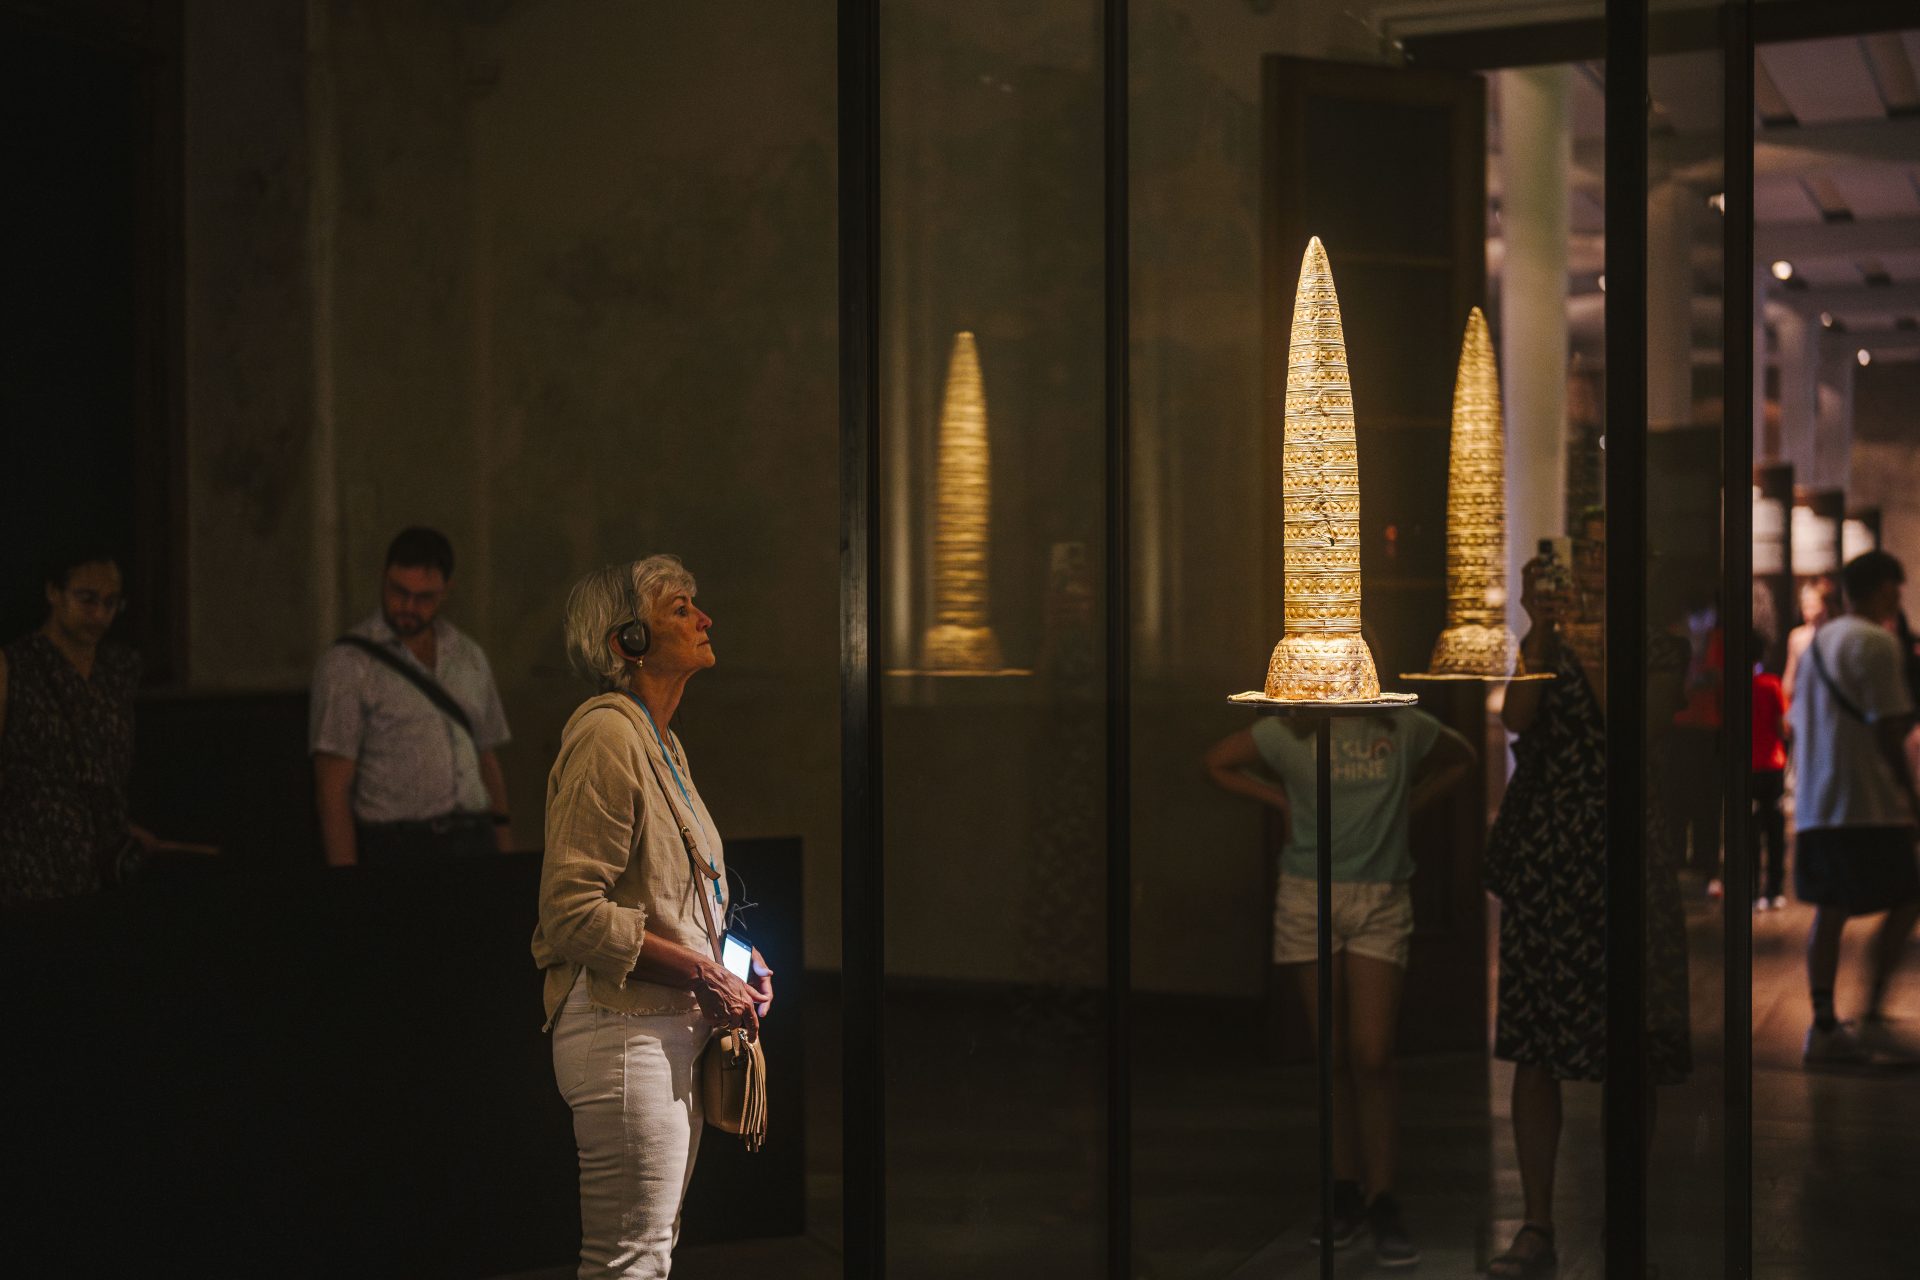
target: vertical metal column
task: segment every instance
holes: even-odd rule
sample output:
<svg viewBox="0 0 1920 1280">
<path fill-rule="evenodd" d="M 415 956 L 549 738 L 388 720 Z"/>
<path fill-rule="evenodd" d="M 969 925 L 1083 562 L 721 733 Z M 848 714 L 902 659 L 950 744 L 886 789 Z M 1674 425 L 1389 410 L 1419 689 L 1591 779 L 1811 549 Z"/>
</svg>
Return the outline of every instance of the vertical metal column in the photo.
<svg viewBox="0 0 1920 1280">
<path fill-rule="evenodd" d="M 1331 745 L 1333 712 L 1321 712 L 1315 719 L 1316 801 L 1317 852 L 1316 856 L 1317 1048 L 1319 1128 L 1320 1220 L 1320 1274 L 1323 1280 L 1334 1280 L 1335 1252 L 1332 1222 L 1334 1206 L 1334 1173 L 1333 1064 L 1334 992 L 1331 937 L 1332 921 Z"/>
<path fill-rule="evenodd" d="M 840 387 L 842 889 L 843 1185 L 844 1274 L 854 1280 L 877 1280 L 885 1274 L 884 926 L 880 661 L 880 422 L 877 360 L 879 348 L 879 0 L 840 0 L 838 12 L 838 176 Z"/>
<path fill-rule="evenodd" d="M 1102 0 L 1103 23 L 1106 555 L 1106 821 L 1107 1243 L 1108 1275 L 1115 1280 L 1127 1280 L 1131 1273 L 1131 1010 L 1130 635 L 1131 613 L 1130 500 L 1130 294 L 1128 76 L 1128 0 Z"/>
<path fill-rule="evenodd" d="M 1754 399 L 1754 57 L 1749 0 L 1728 0 L 1722 12 L 1724 199 L 1722 231 L 1724 411 L 1722 433 L 1722 499 L 1724 687 L 1723 698 L 1726 893 L 1724 939 L 1725 1274 L 1732 1280 L 1748 1280 L 1752 1271 L 1752 903 L 1755 893 L 1751 847 L 1751 670 L 1759 655 L 1748 642 L 1752 600 L 1752 503 L 1746 499 L 1752 479 Z"/>
<path fill-rule="evenodd" d="M 1641 1276 L 1645 1272 L 1647 1107 L 1645 961 L 1647 677 L 1647 302 L 1648 0 L 1608 0 L 1605 111 L 1605 264 L 1609 285 L 1605 302 L 1605 500 L 1607 504 L 1605 666 L 1607 832 L 1605 913 L 1607 1014 L 1605 1104 L 1605 1266 L 1608 1276 Z"/>
</svg>

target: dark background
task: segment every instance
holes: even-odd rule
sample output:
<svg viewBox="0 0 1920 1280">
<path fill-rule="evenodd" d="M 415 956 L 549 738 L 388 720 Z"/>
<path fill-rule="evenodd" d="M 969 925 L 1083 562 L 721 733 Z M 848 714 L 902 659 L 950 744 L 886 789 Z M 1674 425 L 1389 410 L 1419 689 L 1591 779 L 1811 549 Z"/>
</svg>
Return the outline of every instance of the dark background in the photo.
<svg viewBox="0 0 1920 1280">
<path fill-rule="evenodd" d="M 138 884 L 91 899 L 13 909 L 0 922 L 0 964 L 10 976 L 0 1008 L 8 1039 L 0 1088 L 0 1141 L 9 1191 L 7 1268 L 14 1275 L 194 1274 L 199 1275 L 482 1277 L 565 1263 L 578 1256 L 577 1164 L 568 1109 L 555 1088 L 536 972 L 528 956 L 539 870 L 537 853 L 403 870 L 240 869 L 231 864 L 156 865 Z M 803 1227 L 803 1025 L 797 984 L 766 1028 L 772 1126 L 765 1150 L 748 1156 L 736 1138 L 708 1130 L 685 1214 L 686 1241 L 799 1234 Z M 735 841 L 728 857 L 760 902 L 755 939 L 775 971 L 800 972 L 798 841 Z"/>
</svg>

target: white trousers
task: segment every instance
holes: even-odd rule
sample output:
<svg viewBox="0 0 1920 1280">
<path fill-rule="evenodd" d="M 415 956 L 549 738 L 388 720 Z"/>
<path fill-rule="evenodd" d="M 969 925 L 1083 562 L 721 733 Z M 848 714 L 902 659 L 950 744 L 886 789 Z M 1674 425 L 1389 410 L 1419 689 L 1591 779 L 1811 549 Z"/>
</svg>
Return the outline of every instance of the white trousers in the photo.
<svg viewBox="0 0 1920 1280">
<path fill-rule="evenodd" d="M 679 1229 L 681 1207 L 697 1154 L 703 1122 L 695 1066 L 712 1030 L 698 1013 L 625 1016 L 589 1004 L 586 981 L 578 981 L 552 1030 L 555 1081 L 572 1110 L 579 1157 L 582 1240 L 579 1280 L 651 1280 L 668 1276 Z"/>
</svg>

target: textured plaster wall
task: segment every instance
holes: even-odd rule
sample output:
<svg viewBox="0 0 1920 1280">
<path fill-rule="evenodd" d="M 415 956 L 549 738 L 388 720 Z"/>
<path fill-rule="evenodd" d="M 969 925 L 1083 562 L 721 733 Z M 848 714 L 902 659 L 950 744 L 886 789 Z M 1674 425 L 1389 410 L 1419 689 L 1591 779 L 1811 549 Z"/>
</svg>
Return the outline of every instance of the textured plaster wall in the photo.
<svg viewBox="0 0 1920 1280">
<path fill-rule="evenodd" d="M 186 411 L 190 680 L 201 687 L 281 685 L 302 679 L 310 659 L 311 560 L 311 331 L 307 267 L 304 6 L 299 0 L 189 0 L 184 9 Z"/>
<path fill-rule="evenodd" d="M 416 520 L 443 526 L 459 547 L 457 617 L 487 643 L 516 733 L 506 758 L 515 812 L 533 838 L 562 722 L 585 692 L 566 671 L 558 637 L 561 605 L 573 577 L 596 564 L 672 550 L 700 577 L 722 670 L 694 684 L 680 722 L 702 785 L 729 835 L 798 834 L 806 841 L 810 963 L 832 963 L 838 949 L 837 538 L 832 11 L 817 7 L 501 3 L 466 7 L 467 22 L 447 23 L 442 5 L 336 6 L 332 35 L 339 162 L 336 370 L 346 617 L 368 610 L 381 550 L 394 528 Z"/>
</svg>

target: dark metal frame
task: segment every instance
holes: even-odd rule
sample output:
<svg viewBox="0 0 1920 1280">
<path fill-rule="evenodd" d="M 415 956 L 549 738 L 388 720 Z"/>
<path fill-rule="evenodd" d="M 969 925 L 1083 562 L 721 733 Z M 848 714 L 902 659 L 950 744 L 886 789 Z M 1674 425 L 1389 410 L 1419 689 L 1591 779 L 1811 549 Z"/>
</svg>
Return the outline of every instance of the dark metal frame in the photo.
<svg viewBox="0 0 1920 1280">
<path fill-rule="evenodd" d="M 1647 766 L 1647 396 L 1648 0 L 1608 0 L 1605 106 L 1605 264 L 1610 286 L 1606 295 L 1605 444 L 1606 543 L 1605 678 L 1607 815 L 1605 920 L 1607 1009 L 1605 1104 L 1605 1262 L 1608 1275 L 1640 1276 L 1646 1263 L 1646 1067 L 1645 934 Z"/>
<path fill-rule="evenodd" d="M 1749 767 L 1752 718 L 1750 671 L 1757 657 L 1748 641 L 1752 594 L 1752 504 L 1739 498 L 1751 482 L 1753 449 L 1753 292 L 1755 83 L 1752 0 L 1727 0 L 1722 13 L 1724 197 L 1722 253 L 1723 299 L 1722 550 L 1723 701 L 1726 892 L 1723 901 L 1725 1212 L 1724 1274 L 1731 1280 L 1748 1280 L 1752 1273 L 1753 1217 L 1752 1068 L 1752 943 L 1751 772 Z"/>
<path fill-rule="evenodd" d="M 1332 844 L 1331 821 L 1332 797 L 1331 769 L 1333 713 L 1321 713 L 1314 721 L 1316 760 L 1316 930 L 1317 1005 L 1316 1034 L 1319 1122 L 1318 1149 L 1320 1168 L 1319 1253 L 1321 1280 L 1332 1280 L 1335 1274 L 1334 1199 L 1334 990 L 1332 967 Z"/>
<path fill-rule="evenodd" d="M 1606 19 L 1585 18 L 1409 37 L 1401 43 L 1409 64 L 1442 69 L 1480 71 L 1588 60 L 1605 56 L 1609 48 Z M 1750 11 L 1743 18 L 1751 44 L 1770 44 L 1899 30 L 1913 26 L 1912 0 L 1805 0 L 1797 4 L 1771 3 L 1744 6 Z M 1652 13 L 1649 27 L 1662 52 L 1710 51 L 1718 48 L 1727 31 L 1722 12 L 1704 3 L 1697 8 Z"/>
<path fill-rule="evenodd" d="M 1132 1182 L 1131 1007 L 1131 769 L 1130 342 L 1129 138 L 1128 125 L 1129 12 L 1127 0 L 1103 0 L 1105 415 L 1106 439 L 1106 816 L 1107 1256 L 1109 1277 L 1125 1280 L 1131 1275 Z"/>
<path fill-rule="evenodd" d="M 881 604 L 879 313 L 880 233 L 879 0 L 840 0 L 838 11 L 838 108 L 841 647 L 843 1177 L 844 1275 L 863 1280 L 886 1274 L 884 990 L 884 915 L 880 626 Z"/>
</svg>

